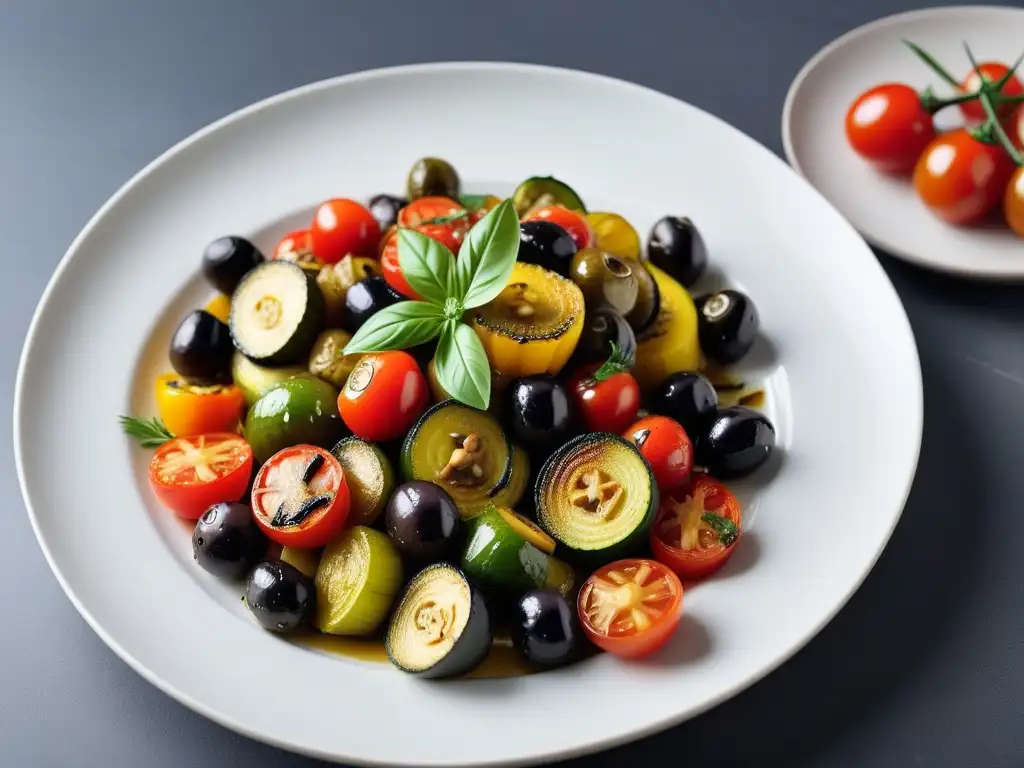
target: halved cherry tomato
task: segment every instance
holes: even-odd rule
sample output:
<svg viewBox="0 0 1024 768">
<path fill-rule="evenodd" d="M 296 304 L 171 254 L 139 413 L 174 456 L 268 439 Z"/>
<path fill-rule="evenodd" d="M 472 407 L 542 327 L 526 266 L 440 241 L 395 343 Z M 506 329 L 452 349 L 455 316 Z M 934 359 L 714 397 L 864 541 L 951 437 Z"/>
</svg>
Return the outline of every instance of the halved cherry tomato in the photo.
<svg viewBox="0 0 1024 768">
<path fill-rule="evenodd" d="M 207 386 L 193 385 L 173 374 L 167 374 L 156 378 L 156 400 L 160 417 L 169 431 L 178 438 L 220 432 L 236 432 L 245 412 L 245 398 L 241 389 L 233 385 L 215 385 Z"/>
<path fill-rule="evenodd" d="M 474 224 L 480 220 L 491 210 L 501 203 L 501 199 L 493 195 L 464 195 L 460 197 L 460 201 L 470 212 L 470 223 Z"/>
<path fill-rule="evenodd" d="M 608 432 L 620 434 L 635 420 L 640 405 L 640 391 L 637 382 L 629 372 L 622 371 L 615 373 L 600 381 L 595 380 L 595 374 L 603 364 L 593 363 L 580 368 L 570 381 L 569 391 L 576 403 L 578 413 L 587 429 L 594 432 Z"/>
<path fill-rule="evenodd" d="M 969 224 L 984 218 L 999 202 L 1003 197 L 1007 183 L 1014 170 L 1014 163 L 1002 146 L 983 142 L 974 138 L 968 130 L 960 128 L 939 136 L 925 149 L 916 166 L 913 179 L 919 197 L 936 216 L 952 224 Z"/>
<path fill-rule="evenodd" d="M 741 532 L 741 513 L 739 503 L 726 486 L 708 475 L 694 475 L 687 488 L 663 497 L 657 518 L 651 531 L 651 545 L 655 558 L 670 568 L 683 579 L 693 579 L 706 576 L 719 569 L 731 555 Z"/>
<path fill-rule="evenodd" d="M 966 92 L 973 92 L 981 86 L 983 78 L 990 83 L 997 83 L 1010 71 L 1009 67 L 1000 62 L 984 62 L 979 64 L 977 69 L 972 71 L 966 76 L 961 84 L 961 89 Z M 978 101 L 971 101 L 960 104 L 961 111 L 968 120 L 984 121 L 987 117 L 983 105 Z M 1024 93 L 1024 82 L 1014 74 L 1009 78 L 1000 91 L 1003 96 L 1015 96 Z M 1015 108 L 1012 103 L 998 105 L 996 111 L 1000 117 L 1005 117 L 1011 114 Z"/>
<path fill-rule="evenodd" d="M 350 505 L 349 486 L 343 469 L 337 459 L 324 449 L 310 445 L 296 445 L 282 450 L 272 456 L 260 469 L 253 485 L 251 500 L 254 519 L 268 538 L 285 546 L 311 549 L 323 546 L 340 533 L 348 516 Z"/>
<path fill-rule="evenodd" d="M 297 230 L 286 235 L 279 241 L 272 255 L 272 260 L 280 260 L 294 263 L 306 269 L 317 271 L 324 266 L 325 262 L 314 254 L 311 234 L 310 230 Z"/>
<path fill-rule="evenodd" d="M 1018 236 L 1024 238 L 1024 166 L 1017 168 L 1006 188 L 1003 203 L 1004 215 L 1009 226 Z"/>
<path fill-rule="evenodd" d="M 689 478 L 692 469 L 694 453 L 692 443 L 682 426 L 674 420 L 665 416 L 649 416 L 634 423 L 622 436 L 633 442 L 643 457 L 648 461 L 660 490 L 667 492 L 683 485 Z"/>
<path fill-rule="evenodd" d="M 845 126 L 848 143 L 857 153 L 880 170 L 891 173 L 906 173 L 912 171 L 920 155 L 936 134 L 931 114 L 923 106 L 918 92 L 907 84 L 888 83 L 873 87 L 859 96 L 851 105 L 846 115 Z"/>
<path fill-rule="evenodd" d="M 663 564 L 647 559 L 629 559 L 614 562 L 604 566 L 587 579 L 578 595 L 577 608 L 583 632 L 599 648 L 621 657 L 634 658 L 646 655 L 658 649 L 671 637 L 679 623 L 682 611 L 683 587 L 678 577 Z"/>
<path fill-rule="evenodd" d="M 427 382 L 415 358 L 403 351 L 386 351 L 364 355 L 349 376 L 338 398 L 339 411 L 345 424 L 358 436 L 369 441 L 385 441 L 404 436 L 422 414 L 430 401 Z"/>
<path fill-rule="evenodd" d="M 336 263 L 349 253 L 357 255 L 372 255 L 380 237 L 380 225 L 367 208 L 354 200 L 342 198 L 337 198 L 322 203 L 316 212 L 310 230 L 311 243 L 315 256 L 326 264 Z"/>
<path fill-rule="evenodd" d="M 253 453 L 247 442 L 237 434 L 215 433 L 204 435 L 176 438 L 159 447 L 152 458 L 149 469 L 149 482 L 159 502 L 179 516 L 196 521 L 212 504 L 238 501 L 244 496 L 250 480 L 253 466 Z"/>
<path fill-rule="evenodd" d="M 416 199 L 401 209 L 397 216 L 397 223 L 399 227 L 412 228 L 418 227 L 425 222 L 436 219 L 456 216 L 466 210 L 458 201 L 442 196 L 428 196 Z M 452 221 L 461 221 L 464 216 Z"/>
<path fill-rule="evenodd" d="M 585 218 L 581 214 L 559 205 L 548 205 L 529 212 L 523 217 L 523 221 L 532 220 L 546 220 L 560 226 L 568 232 L 580 250 L 590 246 L 593 239 L 593 235 Z"/>
<path fill-rule="evenodd" d="M 404 276 L 399 262 L 396 229 L 389 237 L 381 253 L 380 260 L 382 272 L 385 280 L 394 290 L 412 300 L 421 300 L 419 294 L 411 288 Z"/>
</svg>

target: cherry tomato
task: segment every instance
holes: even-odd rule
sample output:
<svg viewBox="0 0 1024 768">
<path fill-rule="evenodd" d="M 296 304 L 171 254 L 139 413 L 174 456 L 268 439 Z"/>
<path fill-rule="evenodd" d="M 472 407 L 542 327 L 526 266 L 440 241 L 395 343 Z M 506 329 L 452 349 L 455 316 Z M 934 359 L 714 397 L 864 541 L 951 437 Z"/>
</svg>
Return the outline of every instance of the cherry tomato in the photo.
<svg viewBox="0 0 1024 768">
<path fill-rule="evenodd" d="M 731 555 L 741 532 L 741 515 L 740 506 L 734 495 L 723 484 L 708 475 L 693 475 L 688 486 L 664 497 L 651 532 L 651 547 L 656 559 L 667 566 L 683 579 L 693 579 L 706 576 L 719 569 Z"/>
<path fill-rule="evenodd" d="M 594 376 L 601 366 L 600 362 L 581 367 L 569 382 L 569 391 L 576 403 L 578 413 L 589 431 L 620 434 L 635 420 L 640 402 L 639 386 L 633 376 L 628 372 L 617 372 L 600 381 L 596 380 Z"/>
<path fill-rule="evenodd" d="M 852 148 L 863 158 L 880 170 L 891 173 L 907 173 L 912 171 L 922 152 L 936 134 L 931 114 L 923 107 L 918 93 L 907 84 L 887 83 L 870 89 L 859 96 L 851 105 L 846 115 L 845 126 L 847 139 Z"/>
<path fill-rule="evenodd" d="M 683 485 L 689 478 L 693 463 L 693 446 L 683 427 L 676 421 L 665 416 L 649 416 L 634 423 L 623 435 L 628 440 L 632 441 L 650 465 L 659 489 L 668 492 Z"/>
<path fill-rule="evenodd" d="M 1024 104 L 1022 104 L 1013 115 L 1009 118 L 1007 130 L 1009 136 L 1016 146 L 1021 149 L 1024 149 Z"/>
<path fill-rule="evenodd" d="M 383 275 L 390 286 L 403 295 L 414 300 L 422 300 L 404 278 L 398 258 L 398 233 L 396 229 L 388 235 L 381 251 L 380 257 Z M 453 254 L 457 254 L 469 225 L 467 220 L 433 224 L 416 224 L 412 228 L 445 245 Z M 425 200 L 447 200 L 447 198 L 421 198 L 403 210 L 415 206 Z"/>
<path fill-rule="evenodd" d="M 237 434 L 214 433 L 205 435 L 175 438 L 159 447 L 152 458 L 149 469 L 149 482 L 159 502 L 179 516 L 194 520 L 199 519 L 211 505 L 223 502 L 237 502 L 244 496 L 250 480 L 253 466 L 253 453 L 247 442 Z"/>
<path fill-rule="evenodd" d="M 1001 80 L 1011 69 L 1004 64 L 999 62 L 985 62 L 979 64 L 977 69 L 970 72 L 961 83 L 961 89 L 966 92 L 972 92 L 978 89 L 982 83 L 982 78 L 991 83 L 995 83 Z M 982 105 L 978 100 L 960 104 L 961 111 L 968 120 L 985 121 L 987 116 Z M 1024 83 L 1015 75 L 1010 77 L 1000 91 L 1003 96 L 1015 96 L 1024 93 Z M 1011 114 L 1015 108 L 1012 103 L 998 105 L 996 111 L 1000 117 L 1005 117 Z"/>
<path fill-rule="evenodd" d="M 316 256 L 313 251 L 311 230 L 297 230 L 286 235 L 277 243 L 272 255 L 272 260 L 280 260 L 294 263 L 304 268 L 316 271 L 323 267 L 325 262 Z"/>
<path fill-rule="evenodd" d="M 193 385 L 174 374 L 159 376 L 156 382 L 156 400 L 160 417 L 169 431 L 177 437 L 182 437 L 221 432 L 236 432 L 245 412 L 245 399 L 241 389 L 233 385 L 215 385 L 207 386 Z"/>
<path fill-rule="evenodd" d="M 421 300 L 419 294 L 411 288 L 404 276 L 399 262 L 397 240 L 397 231 L 394 231 L 389 237 L 381 253 L 380 260 L 383 276 L 386 282 L 396 291 L 412 300 Z"/>
<path fill-rule="evenodd" d="M 610 653 L 627 658 L 641 657 L 658 649 L 669 639 L 679 624 L 682 611 L 683 587 L 678 577 L 663 564 L 647 559 L 629 559 L 614 562 L 604 566 L 586 580 L 578 596 L 577 608 L 583 632 L 598 647 Z"/>
<path fill-rule="evenodd" d="M 310 233 L 312 248 L 315 256 L 326 264 L 338 262 L 347 254 L 364 255 L 372 255 L 380 237 L 380 225 L 367 208 L 352 199 L 339 198 L 326 201 L 316 211 Z"/>
<path fill-rule="evenodd" d="M 580 250 L 590 246 L 593 239 L 593 235 L 585 218 L 581 214 L 559 205 L 548 205 L 529 212 L 522 220 L 546 220 L 560 226 L 568 232 Z"/>
<path fill-rule="evenodd" d="M 339 411 L 345 424 L 358 436 L 369 441 L 384 441 L 398 438 L 407 433 L 425 409 L 429 401 L 428 383 L 414 357 L 404 351 L 386 351 L 364 355 L 349 376 L 338 398 Z"/>
<path fill-rule="evenodd" d="M 998 203 L 1004 194 L 1007 183 L 1014 170 L 1013 161 L 1002 147 L 977 140 L 965 129 L 960 128 L 938 136 L 926 149 L 918 161 L 913 178 L 918 195 L 932 213 L 951 224 L 968 224 L 984 218 Z"/>
<path fill-rule="evenodd" d="M 344 526 L 350 509 L 350 491 L 344 471 L 337 459 L 324 449 L 310 445 L 296 445 L 284 449 L 273 455 L 260 469 L 253 485 L 251 500 L 254 519 L 268 538 L 285 546 L 309 549 L 321 547 L 337 536 Z"/>
<path fill-rule="evenodd" d="M 453 254 L 457 254 L 464 236 L 474 221 L 470 213 L 458 202 L 447 197 L 431 196 L 417 199 L 399 211 L 397 222 L 399 227 L 412 228 L 444 244 Z M 429 223 L 433 219 L 454 217 L 447 221 Z"/>
<path fill-rule="evenodd" d="M 1009 226 L 1018 236 L 1024 238 L 1024 166 L 1020 166 L 1015 172 L 1006 188 L 1003 204 L 1004 215 Z"/>
</svg>

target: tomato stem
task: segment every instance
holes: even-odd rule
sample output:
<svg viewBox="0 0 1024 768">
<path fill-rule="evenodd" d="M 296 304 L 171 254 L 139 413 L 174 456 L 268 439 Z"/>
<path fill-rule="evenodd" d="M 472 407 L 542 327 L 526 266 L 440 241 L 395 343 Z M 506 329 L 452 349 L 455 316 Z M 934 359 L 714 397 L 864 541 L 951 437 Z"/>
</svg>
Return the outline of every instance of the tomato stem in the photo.
<svg viewBox="0 0 1024 768">
<path fill-rule="evenodd" d="M 976 100 L 980 97 L 980 91 L 975 91 L 967 93 L 963 93 L 955 97 L 944 99 L 938 97 L 930 86 L 919 94 L 920 101 L 924 109 L 933 115 L 947 107 L 964 103 Z"/>
<path fill-rule="evenodd" d="M 988 118 L 985 128 L 989 130 L 991 135 L 997 138 L 1000 143 L 1017 166 L 1024 166 L 1024 159 L 1016 149 L 1004 130 L 995 108 L 991 94 L 983 92 L 979 98 Z"/>
<path fill-rule="evenodd" d="M 958 90 L 962 87 L 959 82 L 947 71 L 929 54 L 919 46 L 903 38 L 904 44 L 940 77 L 946 82 Z"/>
<path fill-rule="evenodd" d="M 1024 52 L 1018 58 L 1013 65 L 992 88 L 993 92 L 999 93 L 1002 89 L 1015 74 L 1017 70 L 1024 61 Z"/>
</svg>

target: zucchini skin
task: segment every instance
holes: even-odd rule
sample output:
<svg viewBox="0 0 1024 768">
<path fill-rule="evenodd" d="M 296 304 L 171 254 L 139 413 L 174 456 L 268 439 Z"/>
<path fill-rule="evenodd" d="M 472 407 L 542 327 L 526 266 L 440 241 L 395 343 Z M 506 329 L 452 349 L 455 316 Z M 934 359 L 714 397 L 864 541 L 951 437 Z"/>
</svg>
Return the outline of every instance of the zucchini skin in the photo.
<svg viewBox="0 0 1024 768">
<path fill-rule="evenodd" d="M 549 566 L 549 556 L 527 541 L 508 524 L 492 506 L 469 521 L 467 534 L 461 557 L 462 570 L 473 582 L 487 589 L 525 591 L 546 585 Z"/>
<path fill-rule="evenodd" d="M 314 274 L 296 265 L 289 265 L 285 262 L 274 261 L 263 264 L 252 270 L 243 278 L 232 297 L 231 312 L 228 324 L 235 347 L 253 362 L 266 366 L 279 366 L 305 363 L 316 339 L 326 325 L 326 307 L 322 293 L 318 285 Z M 306 306 L 301 321 L 292 335 L 277 351 L 261 357 L 253 353 L 239 338 L 239 333 L 235 330 L 244 321 L 241 315 L 242 310 L 235 299 L 248 281 L 261 270 L 269 267 L 278 269 L 286 265 L 292 267 L 301 274 L 306 283 Z"/>
<path fill-rule="evenodd" d="M 385 636 L 385 651 L 393 665 L 404 672 L 423 679 L 437 679 L 460 676 L 467 673 L 479 665 L 488 654 L 492 646 L 493 637 L 487 603 L 481 591 L 470 582 L 462 572 L 450 565 L 444 564 L 436 564 L 423 570 L 413 580 L 417 580 L 430 571 L 440 568 L 446 568 L 455 571 L 468 586 L 470 595 L 470 616 L 462 633 L 447 655 L 428 668 L 421 670 L 410 669 L 395 657 L 390 642 L 390 630 Z M 402 602 L 406 598 L 403 593 Z"/>
<path fill-rule="evenodd" d="M 629 441 L 614 433 L 586 433 L 571 440 L 550 456 L 538 474 L 535 490 L 535 504 L 537 512 L 537 520 L 541 527 L 558 542 L 557 552 L 567 561 L 584 566 L 594 567 L 635 554 L 648 545 L 650 529 L 655 519 L 660 502 L 660 495 L 649 463 Z M 633 449 L 645 467 L 650 490 L 648 507 L 643 517 L 633 531 L 618 541 L 600 549 L 578 549 L 558 535 L 550 526 L 545 524 L 545 491 L 550 482 L 549 475 L 561 458 L 584 444 L 597 440 L 609 440 L 622 443 Z"/>
</svg>

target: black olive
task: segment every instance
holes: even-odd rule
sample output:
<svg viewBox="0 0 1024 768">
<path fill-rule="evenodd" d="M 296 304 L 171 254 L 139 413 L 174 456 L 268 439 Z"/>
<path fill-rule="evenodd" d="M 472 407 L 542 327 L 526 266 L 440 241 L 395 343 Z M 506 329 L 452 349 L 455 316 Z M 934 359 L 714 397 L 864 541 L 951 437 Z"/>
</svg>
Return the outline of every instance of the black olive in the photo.
<svg viewBox="0 0 1024 768">
<path fill-rule="evenodd" d="M 587 308 L 584 318 L 582 331 L 574 352 L 574 364 L 606 361 L 611 353 L 611 343 L 615 344 L 631 363 L 635 362 L 637 345 L 635 333 L 626 320 L 607 304 L 593 308 Z"/>
<path fill-rule="evenodd" d="M 695 298 L 695 303 L 698 313 L 698 335 L 701 349 L 708 359 L 721 364 L 731 364 L 738 361 L 747 354 L 755 341 L 759 328 L 759 317 L 755 304 L 743 293 L 733 290 L 725 290 Z"/>
<path fill-rule="evenodd" d="M 707 249 L 700 232 L 688 217 L 666 216 L 654 224 L 649 236 L 647 246 L 647 256 L 651 262 L 687 287 L 693 285 L 705 271 L 708 261 Z"/>
<path fill-rule="evenodd" d="M 267 542 L 254 520 L 250 508 L 240 503 L 219 503 L 210 507 L 197 522 L 192 539 L 194 560 L 205 570 L 219 577 L 230 579 L 240 579 L 266 554 Z"/>
<path fill-rule="evenodd" d="M 525 221 L 520 224 L 520 243 L 517 261 L 536 264 L 564 276 L 569 276 L 573 256 L 578 252 L 575 242 L 565 229 L 551 222 L 541 220 Z"/>
<path fill-rule="evenodd" d="M 403 296 L 390 287 L 382 276 L 373 276 L 359 281 L 352 285 L 345 294 L 345 304 L 343 318 L 343 327 L 353 334 L 372 316 L 382 309 L 404 300 Z"/>
<path fill-rule="evenodd" d="M 195 310 L 187 315 L 181 322 L 172 337 L 169 355 L 171 365 L 178 374 L 194 382 L 209 382 L 230 381 L 230 371 L 234 346 L 228 326 L 205 310 Z"/>
<path fill-rule="evenodd" d="M 774 450 L 776 439 L 774 426 L 762 413 L 743 406 L 733 406 L 721 409 L 708 428 L 697 440 L 695 455 L 696 463 L 704 467 L 714 476 L 720 479 L 736 478 L 750 474 L 766 462 Z"/>
<path fill-rule="evenodd" d="M 202 259 L 202 271 L 207 280 L 220 292 L 230 296 L 244 276 L 254 268 L 265 261 L 263 254 L 247 239 L 236 236 L 228 236 L 216 239 L 205 248 Z"/>
<path fill-rule="evenodd" d="M 460 193 L 460 179 L 453 166 L 446 161 L 438 158 L 427 157 L 419 160 L 414 164 L 408 176 L 407 183 L 407 196 L 411 200 L 426 196 L 440 196 L 457 199 Z"/>
<path fill-rule="evenodd" d="M 505 414 L 514 440 L 529 447 L 553 449 L 564 443 L 571 435 L 574 421 L 572 403 L 564 386 L 553 375 L 541 374 L 513 380 L 505 392 Z"/>
<path fill-rule="evenodd" d="M 399 485 L 392 495 L 385 512 L 385 522 L 389 535 L 399 550 L 420 561 L 435 561 L 453 553 L 458 543 L 460 520 L 458 508 L 449 494 L 436 484 L 426 481 L 411 481 Z"/>
<path fill-rule="evenodd" d="M 571 661 L 578 647 L 580 633 L 576 611 L 559 592 L 549 589 L 535 589 L 524 594 L 518 602 L 511 630 L 513 644 L 530 662 L 545 666 L 557 666 Z"/>
<path fill-rule="evenodd" d="M 702 374 L 691 372 L 680 372 L 672 374 L 666 378 L 650 398 L 649 407 L 652 412 L 670 417 L 679 423 L 690 436 L 695 439 L 705 432 L 717 415 L 718 396 L 712 384 Z"/>
<path fill-rule="evenodd" d="M 398 212 L 409 203 L 408 199 L 387 194 L 378 194 L 369 201 L 368 208 L 381 227 L 382 232 L 392 225 L 396 224 Z"/>
<path fill-rule="evenodd" d="M 315 589 L 311 580 L 292 565 L 282 562 L 261 562 L 251 571 L 244 596 L 247 607 L 263 628 L 270 631 L 284 633 L 296 629 L 312 611 L 315 597 Z"/>
</svg>

